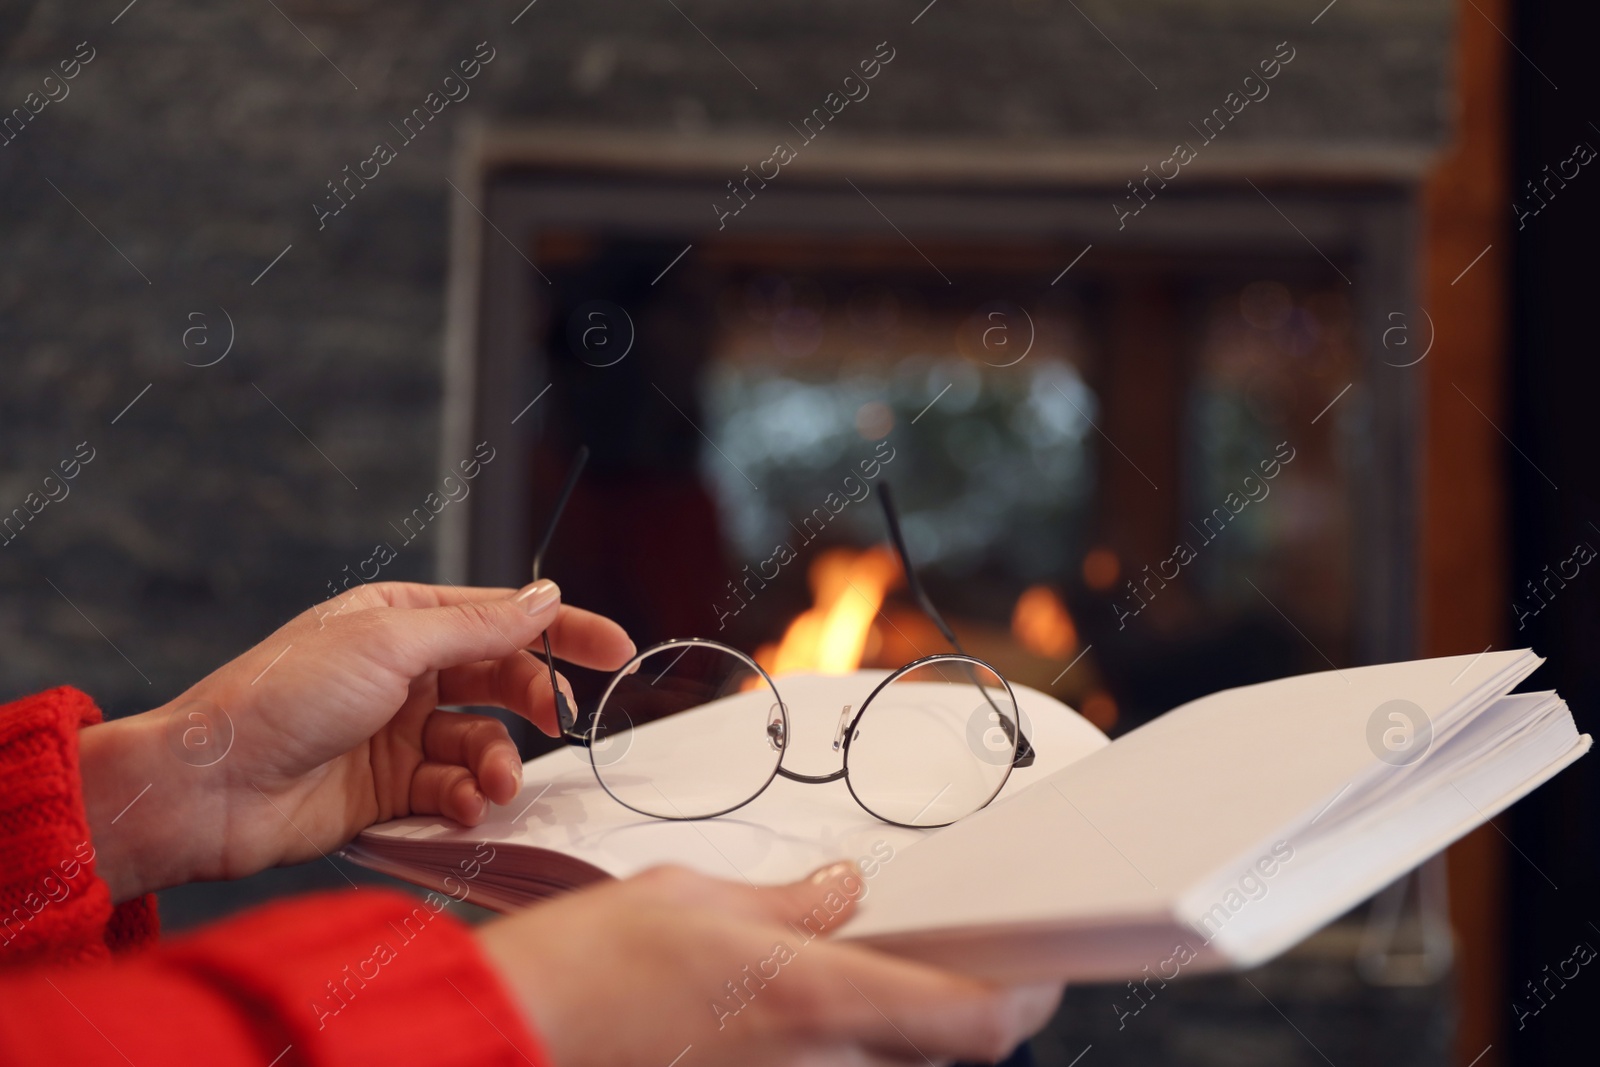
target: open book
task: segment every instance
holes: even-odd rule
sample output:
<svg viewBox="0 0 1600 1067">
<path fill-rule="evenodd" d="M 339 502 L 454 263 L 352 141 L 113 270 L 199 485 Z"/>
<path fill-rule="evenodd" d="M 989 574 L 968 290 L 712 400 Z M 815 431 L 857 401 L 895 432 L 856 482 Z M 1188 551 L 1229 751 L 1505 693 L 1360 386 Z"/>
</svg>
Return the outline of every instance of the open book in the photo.
<svg viewBox="0 0 1600 1067">
<path fill-rule="evenodd" d="M 777 778 L 757 800 L 725 817 L 684 823 L 652 819 L 624 808 L 600 788 L 582 748 L 553 752 L 526 764 L 522 795 L 470 830 L 430 817 L 406 818 L 369 829 L 344 851 L 355 862 L 490 908 L 505 910 L 607 877 L 624 877 L 665 861 L 760 885 L 790 881 L 833 859 L 857 858 L 866 877 L 859 914 L 836 936 L 998 980 L 1108 978 L 1254 965 L 1284 950 L 1485 821 L 1587 751 L 1565 704 L 1553 693 L 1505 695 L 1543 661 L 1523 650 L 1322 672 L 1220 692 L 1182 706 L 1110 743 L 1096 728 L 1044 693 L 1016 686 L 1024 727 L 1038 754 L 1033 766 L 1017 768 L 993 804 L 948 827 L 925 831 L 884 824 L 856 805 L 842 781 L 818 787 Z M 805 773 L 826 773 L 829 736 L 843 705 L 857 702 L 888 672 L 862 671 L 850 676 L 783 678 L 792 731 L 786 765 Z"/>
</svg>

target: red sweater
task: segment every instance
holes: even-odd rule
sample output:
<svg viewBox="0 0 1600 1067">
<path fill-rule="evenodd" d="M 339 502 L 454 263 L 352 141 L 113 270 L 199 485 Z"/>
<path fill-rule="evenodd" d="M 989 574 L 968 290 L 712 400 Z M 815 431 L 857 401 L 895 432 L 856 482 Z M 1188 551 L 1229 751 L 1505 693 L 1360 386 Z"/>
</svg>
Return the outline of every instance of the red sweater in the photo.
<svg viewBox="0 0 1600 1067">
<path fill-rule="evenodd" d="M 270 906 L 158 946 L 155 900 L 149 896 L 113 907 L 106 884 L 96 877 L 78 768 L 77 729 L 100 721 L 100 712 L 85 694 L 62 687 L 0 708 L 0 1064 L 17 1067 L 48 1063 L 146 1065 L 191 1061 L 254 1067 L 354 1063 L 549 1067 L 544 1051 L 463 924 L 412 897 L 375 889 L 312 896 Z"/>
</svg>

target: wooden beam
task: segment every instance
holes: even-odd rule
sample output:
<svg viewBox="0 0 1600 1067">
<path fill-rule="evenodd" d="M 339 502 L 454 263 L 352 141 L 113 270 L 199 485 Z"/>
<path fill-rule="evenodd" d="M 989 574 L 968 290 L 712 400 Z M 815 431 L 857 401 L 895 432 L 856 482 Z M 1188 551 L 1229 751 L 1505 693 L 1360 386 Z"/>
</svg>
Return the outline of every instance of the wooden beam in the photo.
<svg viewBox="0 0 1600 1067">
<path fill-rule="evenodd" d="M 1495 426 L 1508 430 L 1509 166 L 1507 45 L 1496 28 L 1510 26 L 1509 0 L 1458 0 L 1456 77 L 1457 133 L 1425 185 L 1421 301 L 1438 333 L 1432 351 L 1422 365 L 1427 418 L 1424 433 L 1421 526 L 1420 655 L 1475 654 L 1492 644 L 1504 648 L 1508 610 L 1508 526 L 1503 441 Z M 1455 1063 L 1491 1067 L 1503 1064 L 1505 1022 L 1509 1018 L 1504 987 L 1504 843 L 1495 828 L 1486 826 L 1452 847 L 1448 855 L 1452 917 L 1457 937 L 1458 1024 Z"/>
</svg>

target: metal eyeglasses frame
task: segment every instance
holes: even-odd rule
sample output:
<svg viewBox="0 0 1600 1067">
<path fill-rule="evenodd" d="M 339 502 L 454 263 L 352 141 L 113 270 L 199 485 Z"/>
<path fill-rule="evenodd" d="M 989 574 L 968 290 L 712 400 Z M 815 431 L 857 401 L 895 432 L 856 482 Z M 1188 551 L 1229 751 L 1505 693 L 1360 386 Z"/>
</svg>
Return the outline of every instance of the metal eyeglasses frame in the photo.
<svg viewBox="0 0 1600 1067">
<path fill-rule="evenodd" d="M 903 823 L 875 812 L 855 791 L 848 778 L 850 743 L 870 703 L 884 688 L 911 671 L 941 663 L 958 664 L 992 708 L 1004 734 L 1016 746 L 1006 774 L 978 810 L 987 805 L 1003 788 L 1012 768 L 1032 766 L 1037 754 L 1022 728 L 1002 711 L 972 668 L 975 663 L 988 671 L 1004 685 L 1013 708 L 1019 708 L 1009 682 L 992 666 L 966 652 L 958 638 L 934 606 L 910 561 L 890 487 L 886 482 L 879 485 L 880 500 L 889 534 L 914 601 L 957 652 L 932 654 L 907 663 L 879 683 L 863 701 L 833 746 L 843 748 L 843 767 L 827 775 L 805 775 L 782 766 L 788 734 L 788 709 L 775 682 L 752 657 L 727 645 L 704 638 L 682 638 L 665 641 L 640 652 L 611 679 L 586 729 L 578 730 L 577 717 L 565 695 L 555 683 L 556 671 L 548 633 L 542 635 L 543 653 L 552 686 L 561 739 L 567 744 L 591 750 L 591 766 L 598 737 L 599 711 L 628 670 L 650 656 L 670 648 L 704 647 L 733 655 L 755 670 L 777 697 L 782 723 L 772 740 L 781 752 L 772 774 L 750 797 L 722 810 L 706 814 L 669 816 L 638 809 L 615 795 L 594 766 L 599 785 L 623 806 L 654 818 L 682 821 L 719 817 L 752 802 L 779 776 L 804 784 L 824 784 L 843 779 L 857 803 L 875 817 L 894 825 L 924 828 L 945 824 Z M 578 450 L 532 559 L 531 576 L 536 582 L 541 576 L 543 561 L 559 521 L 590 454 L 585 445 Z"/>
</svg>

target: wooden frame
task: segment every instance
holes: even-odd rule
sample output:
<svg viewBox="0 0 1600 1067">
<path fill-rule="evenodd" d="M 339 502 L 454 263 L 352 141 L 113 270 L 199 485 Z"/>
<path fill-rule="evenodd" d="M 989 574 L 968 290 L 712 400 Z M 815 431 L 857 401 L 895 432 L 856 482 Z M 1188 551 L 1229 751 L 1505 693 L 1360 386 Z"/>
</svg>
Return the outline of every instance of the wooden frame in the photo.
<svg viewBox="0 0 1600 1067">
<path fill-rule="evenodd" d="M 1507 0 L 1479 0 L 1457 3 L 1456 135 L 1429 175 L 1422 200 L 1424 228 L 1419 265 L 1424 303 L 1438 329 L 1431 356 L 1422 364 L 1426 417 L 1419 537 L 1420 576 L 1418 610 L 1421 655 L 1472 654 L 1505 642 L 1509 619 L 1507 495 L 1503 443 L 1494 423 L 1507 428 L 1508 224 L 1510 219 L 1509 46 L 1496 27 L 1511 25 Z M 1460 1018 L 1454 1062 L 1489 1067 L 1504 1063 L 1510 984 L 1505 977 L 1505 843 L 1492 825 L 1468 835 L 1449 850 L 1451 916 L 1458 940 L 1457 989 Z"/>
</svg>

